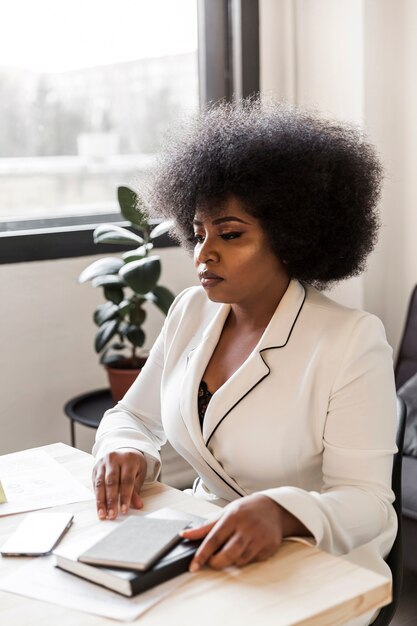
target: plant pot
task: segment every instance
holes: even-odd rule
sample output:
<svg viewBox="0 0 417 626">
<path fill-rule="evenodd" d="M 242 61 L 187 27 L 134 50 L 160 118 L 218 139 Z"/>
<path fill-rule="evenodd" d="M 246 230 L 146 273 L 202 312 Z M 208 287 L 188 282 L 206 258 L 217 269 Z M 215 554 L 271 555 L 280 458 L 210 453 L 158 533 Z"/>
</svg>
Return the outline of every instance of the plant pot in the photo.
<svg viewBox="0 0 417 626">
<path fill-rule="evenodd" d="M 146 358 L 141 358 L 139 362 L 140 367 L 135 368 L 129 367 L 130 361 L 127 359 L 120 364 L 116 365 L 105 365 L 112 397 L 115 402 L 120 401 L 136 379 L 146 361 Z"/>
</svg>

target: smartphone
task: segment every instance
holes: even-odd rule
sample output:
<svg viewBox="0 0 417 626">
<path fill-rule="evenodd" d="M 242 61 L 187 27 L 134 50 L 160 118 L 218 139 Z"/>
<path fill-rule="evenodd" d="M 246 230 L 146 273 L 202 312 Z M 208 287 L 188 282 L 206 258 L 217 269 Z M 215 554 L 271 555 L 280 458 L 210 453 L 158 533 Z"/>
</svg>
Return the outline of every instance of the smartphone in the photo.
<svg viewBox="0 0 417 626">
<path fill-rule="evenodd" d="M 45 511 L 29 513 L 23 521 L 1 547 L 0 552 L 2 556 L 41 556 L 49 554 L 57 545 L 71 525 L 73 520 L 73 515 L 69 513 Z"/>
</svg>

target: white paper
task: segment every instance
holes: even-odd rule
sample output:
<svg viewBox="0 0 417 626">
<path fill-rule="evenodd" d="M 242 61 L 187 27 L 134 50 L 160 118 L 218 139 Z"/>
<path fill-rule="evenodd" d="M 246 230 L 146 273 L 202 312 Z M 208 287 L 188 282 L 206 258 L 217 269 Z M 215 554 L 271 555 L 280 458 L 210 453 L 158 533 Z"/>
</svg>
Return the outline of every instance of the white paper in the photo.
<svg viewBox="0 0 417 626">
<path fill-rule="evenodd" d="M 94 499 L 93 493 L 88 489 L 67 470 L 47 453 L 40 450 L 28 450 L 0 456 L 0 477 L 8 502 L 0 505 L 0 516 L 34 510 L 76 502 Z"/>
<path fill-rule="evenodd" d="M 128 598 L 77 577 L 54 567 L 54 556 L 49 557 L 39 557 L 26 564 L 0 579 L 0 589 L 6 591 L 60 605 L 69 608 L 110 618 L 121 621 L 132 621 L 183 584 L 193 575 L 188 573 L 183 574 L 132 598 Z"/>
<path fill-rule="evenodd" d="M 114 530 L 116 526 L 123 522 L 123 517 L 119 516 L 116 520 L 106 520 L 98 521 L 87 527 L 78 528 L 77 533 L 75 538 L 69 537 L 53 551 L 53 554 L 59 554 L 69 558 L 77 559 L 80 554 L 88 549 L 95 543 L 101 539 L 110 532 Z M 75 514 L 75 524 L 82 526 L 81 518 L 80 514 Z M 132 512 L 131 515 L 137 515 L 137 512 Z"/>
</svg>

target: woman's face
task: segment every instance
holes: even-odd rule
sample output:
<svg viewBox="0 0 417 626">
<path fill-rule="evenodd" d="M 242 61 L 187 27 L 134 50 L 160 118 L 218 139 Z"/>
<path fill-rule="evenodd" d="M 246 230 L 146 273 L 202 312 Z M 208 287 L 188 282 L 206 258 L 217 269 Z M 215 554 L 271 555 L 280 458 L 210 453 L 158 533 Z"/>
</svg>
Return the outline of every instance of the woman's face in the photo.
<svg viewBox="0 0 417 626">
<path fill-rule="evenodd" d="M 271 299 L 283 285 L 288 283 L 288 275 L 283 264 L 272 251 L 268 240 L 258 220 L 246 212 L 240 200 L 231 196 L 227 201 L 220 204 L 218 211 L 196 211 L 194 222 L 195 243 L 194 254 L 194 261 L 202 285 L 211 301 L 217 302 L 251 306 L 262 298 Z"/>
</svg>

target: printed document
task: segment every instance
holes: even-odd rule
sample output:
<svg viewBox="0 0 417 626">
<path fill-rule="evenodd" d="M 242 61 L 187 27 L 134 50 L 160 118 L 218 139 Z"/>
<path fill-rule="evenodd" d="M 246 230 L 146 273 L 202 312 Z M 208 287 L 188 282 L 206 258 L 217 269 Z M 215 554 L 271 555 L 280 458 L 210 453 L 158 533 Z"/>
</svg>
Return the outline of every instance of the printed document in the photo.
<svg viewBox="0 0 417 626">
<path fill-rule="evenodd" d="M 0 506 L 0 516 L 40 509 L 76 502 L 94 499 L 94 494 L 78 480 L 67 470 L 47 453 L 41 450 L 27 450 L 0 456 L 0 477 L 7 501 Z"/>
</svg>

